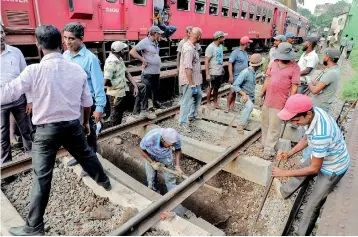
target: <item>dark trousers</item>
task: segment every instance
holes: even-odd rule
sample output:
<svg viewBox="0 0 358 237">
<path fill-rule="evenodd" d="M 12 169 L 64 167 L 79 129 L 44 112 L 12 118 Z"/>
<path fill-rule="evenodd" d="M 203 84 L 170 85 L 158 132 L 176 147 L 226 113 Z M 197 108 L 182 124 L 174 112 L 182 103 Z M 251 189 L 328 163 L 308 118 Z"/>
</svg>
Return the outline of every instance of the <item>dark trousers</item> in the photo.
<svg viewBox="0 0 358 237">
<path fill-rule="evenodd" d="M 345 47 L 346 46 L 342 46 L 341 44 L 340 49 L 341 54 L 342 53 Z"/>
<path fill-rule="evenodd" d="M 128 100 L 133 98 L 133 95 L 134 89 L 133 85 L 130 85 L 130 91 L 126 92 L 126 96 L 124 97 L 119 97 L 115 98 L 114 96 L 107 95 L 107 101 L 110 105 L 109 115 L 112 126 L 115 126 L 121 124 L 123 117 L 124 111 L 125 111 Z M 146 89 L 146 85 L 142 83 L 136 83 L 138 87 L 139 94 L 135 97 L 135 101 L 134 105 L 133 114 L 138 114 L 142 111 L 146 111 L 148 108 L 148 99 Z"/>
<path fill-rule="evenodd" d="M 351 53 L 351 51 L 347 51 L 346 55 L 346 59 L 349 59 L 349 57 Z"/>
<path fill-rule="evenodd" d="M 332 192 L 335 187 L 344 175 L 342 174 L 338 176 L 334 173 L 332 176 L 328 176 L 320 172 L 319 172 L 311 194 L 310 195 L 309 199 L 305 205 L 297 233 L 300 236 L 309 236 L 314 228 L 316 221 L 319 216 L 320 211 L 326 200 L 328 195 Z M 315 177 L 313 176 L 303 176 L 301 177 L 290 177 L 287 183 L 284 184 L 280 189 L 282 196 L 286 199 L 291 196 L 294 192 L 298 190 L 306 180 Z M 300 168 L 304 168 L 309 167 L 311 163 L 311 159 L 307 159 L 305 162 L 300 165 Z"/>
<path fill-rule="evenodd" d="M 93 150 L 89 147 L 82 126 L 78 120 L 71 121 L 42 125 L 37 126 L 32 149 L 33 183 L 30 195 L 30 204 L 29 211 L 26 222 L 26 226 L 30 228 L 41 228 L 43 225 L 43 217 L 49 198 L 53 170 L 55 162 L 57 150 L 62 146 L 76 159 L 88 175 L 99 184 L 105 184 L 109 182 L 109 179 L 105 173 L 102 166 Z"/>
<path fill-rule="evenodd" d="M 87 142 L 90 148 L 92 148 L 95 154 L 97 151 L 97 142 L 96 127 L 96 123 L 93 117 L 93 111 L 94 113 L 96 108 L 95 104 L 95 100 L 93 98 L 93 104 L 91 108 L 91 114 L 89 120 L 90 131 L 90 135 L 87 136 Z M 82 110 L 81 113 L 80 121 L 82 121 Z"/>
<path fill-rule="evenodd" d="M 146 85 L 142 83 L 136 83 L 138 88 L 139 94 L 136 98 L 135 96 L 135 102 L 133 112 L 133 114 L 138 114 L 142 111 L 147 111 L 148 109 L 148 97 Z M 132 98 L 134 90 L 133 84 L 132 86 L 130 83 L 130 96 L 127 92 L 127 98 Z"/>
<path fill-rule="evenodd" d="M 160 78 L 160 74 L 142 74 L 142 83 L 144 83 L 146 85 L 147 93 L 151 93 L 152 98 L 153 102 L 153 106 L 156 108 L 160 108 L 160 104 L 158 102 L 159 82 Z"/>
<path fill-rule="evenodd" d="M 31 126 L 31 122 L 29 116 L 25 113 L 26 109 L 26 99 L 24 95 L 16 101 L 6 105 L 1 105 L 1 119 L 0 123 L 1 127 L 1 164 L 12 160 L 11 148 L 10 141 L 10 113 L 12 114 L 15 120 L 16 124 L 19 128 L 22 138 L 25 151 L 30 151 L 32 146 L 31 135 L 32 130 Z"/>
</svg>

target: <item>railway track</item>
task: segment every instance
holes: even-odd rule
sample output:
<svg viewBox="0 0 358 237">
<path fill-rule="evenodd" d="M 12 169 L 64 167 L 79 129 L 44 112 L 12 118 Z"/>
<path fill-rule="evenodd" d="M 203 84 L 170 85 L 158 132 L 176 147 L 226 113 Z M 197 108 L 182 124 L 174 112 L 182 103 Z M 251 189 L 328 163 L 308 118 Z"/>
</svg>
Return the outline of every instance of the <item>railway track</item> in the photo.
<svg viewBox="0 0 358 237">
<path fill-rule="evenodd" d="M 161 220 L 161 215 L 164 211 L 171 210 L 177 206 L 194 193 L 209 180 L 219 172 L 224 169 L 230 172 L 235 172 L 225 168 L 244 150 L 257 141 L 260 136 L 260 126 L 253 126 L 245 135 L 245 137 L 223 151 L 212 160 L 202 160 L 208 163 L 181 183 L 174 189 L 163 196 L 157 196 L 151 193 L 152 197 L 146 197 L 153 202 L 144 208 L 140 209 L 139 213 L 130 219 L 118 228 L 109 233 L 111 235 L 143 235 Z M 175 116 L 179 111 L 179 106 L 175 106 L 164 110 L 157 114 L 158 118 L 152 122 L 145 119 L 135 121 L 107 129 L 102 132 L 99 138 L 100 143 L 112 140 L 119 135 L 138 129 L 138 128 L 155 126 L 153 124 Z M 26 158 L 11 162 L 6 164 L 1 167 L 2 179 L 15 175 L 27 170 L 31 169 L 31 157 Z M 290 229 L 290 223 L 295 217 L 302 201 L 299 197 L 303 197 L 304 187 L 297 197 L 284 230 L 283 235 L 287 235 L 287 231 Z M 228 124 L 232 117 L 220 118 L 221 122 L 214 118 L 214 123 Z M 110 176 L 125 186 L 132 188 L 133 184 L 128 184 L 125 180 L 121 180 L 121 178 Z M 63 157 L 69 154 L 64 149 L 60 149 L 57 154 L 58 157 Z M 220 92 L 220 96 L 224 96 L 228 92 L 228 88 L 223 88 Z M 353 180 L 350 172 L 348 182 Z M 220 112 L 214 116 L 221 117 Z M 205 121 L 212 121 L 209 119 L 204 117 Z M 355 131 L 356 127 L 352 127 L 352 131 Z M 204 108 L 200 113 L 205 113 Z M 147 195 L 139 192 L 143 196 Z M 204 95 L 203 101 L 206 100 Z M 121 176 L 125 176 L 124 172 Z"/>
<path fill-rule="evenodd" d="M 257 140 L 260 135 L 260 127 L 258 126 L 246 135 L 244 139 L 231 146 L 228 150 L 218 156 L 214 161 L 210 162 L 197 172 L 192 175 L 178 186 L 175 190 L 169 193 L 169 199 L 167 194 L 159 198 L 146 208 L 137 214 L 132 221 L 138 220 L 137 221 L 138 228 L 129 227 L 132 231 L 131 234 L 141 235 L 145 233 L 151 228 L 156 225 L 161 218 L 160 216 L 163 211 L 168 211 L 173 209 L 185 200 L 189 196 L 201 187 L 211 178 L 224 168 L 228 164 L 238 156 L 238 152 L 245 148 Z M 99 142 L 103 142 L 110 140 L 119 135 L 141 127 L 150 125 L 154 123 L 174 116 L 178 113 L 180 108 L 178 105 L 158 113 L 156 121 L 149 121 L 145 119 L 135 121 L 104 130 L 99 137 Z M 1 167 L 2 179 L 21 173 L 27 170 L 31 169 L 31 157 L 28 157 L 7 163 Z M 65 157 L 69 154 L 62 148 L 57 153 L 57 158 L 69 159 Z M 225 96 L 228 92 L 228 88 L 223 88 L 220 92 L 219 96 Z M 123 230 L 114 230 L 114 234 L 123 232 Z M 147 215 L 151 216 L 144 221 L 142 217 Z M 129 223 L 122 227 L 125 228 L 133 224 Z M 122 180 L 119 181 L 126 186 L 128 185 Z M 125 233 L 129 234 L 128 228 Z M 205 100 L 205 95 L 203 98 L 203 103 Z"/>
</svg>

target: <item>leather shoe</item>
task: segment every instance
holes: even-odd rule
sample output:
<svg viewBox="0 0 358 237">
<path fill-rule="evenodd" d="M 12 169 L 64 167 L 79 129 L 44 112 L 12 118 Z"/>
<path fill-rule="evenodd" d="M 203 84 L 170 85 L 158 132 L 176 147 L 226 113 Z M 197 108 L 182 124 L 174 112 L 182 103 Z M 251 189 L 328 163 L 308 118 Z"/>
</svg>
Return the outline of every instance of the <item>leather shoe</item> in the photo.
<svg viewBox="0 0 358 237">
<path fill-rule="evenodd" d="M 72 158 L 67 164 L 67 166 L 72 167 L 70 166 L 74 166 L 78 164 L 78 161 L 74 158 Z"/>
<path fill-rule="evenodd" d="M 37 228 L 25 226 L 14 227 L 10 227 L 9 230 L 10 233 L 15 236 L 41 236 L 45 235 L 44 227 L 42 224 L 41 226 Z"/>
</svg>

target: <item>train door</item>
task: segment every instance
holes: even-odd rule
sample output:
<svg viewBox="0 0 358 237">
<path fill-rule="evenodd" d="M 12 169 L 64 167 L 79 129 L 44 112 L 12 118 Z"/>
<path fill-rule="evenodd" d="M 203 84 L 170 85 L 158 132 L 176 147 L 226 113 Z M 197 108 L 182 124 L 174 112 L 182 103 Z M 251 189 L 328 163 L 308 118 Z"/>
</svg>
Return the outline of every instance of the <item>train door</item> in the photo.
<svg viewBox="0 0 358 237">
<path fill-rule="evenodd" d="M 123 30 L 124 28 L 124 5 L 123 7 L 124 0 L 101 0 L 101 11 L 102 29 L 105 30 Z"/>
<path fill-rule="evenodd" d="M 275 8 L 274 11 L 272 25 L 273 31 L 273 35 L 277 35 L 279 31 L 279 14 L 280 10 L 279 12 L 278 8 Z"/>
</svg>

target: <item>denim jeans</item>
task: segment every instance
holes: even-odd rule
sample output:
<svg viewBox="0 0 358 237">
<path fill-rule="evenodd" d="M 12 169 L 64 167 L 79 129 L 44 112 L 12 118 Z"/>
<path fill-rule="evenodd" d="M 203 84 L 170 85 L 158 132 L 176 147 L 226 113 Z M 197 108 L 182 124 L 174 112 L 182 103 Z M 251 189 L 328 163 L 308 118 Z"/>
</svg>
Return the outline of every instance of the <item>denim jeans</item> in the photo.
<svg viewBox="0 0 358 237">
<path fill-rule="evenodd" d="M 244 127 L 247 126 L 252 110 L 253 112 L 254 105 L 250 98 L 248 97 L 247 97 L 248 99 L 246 103 L 243 103 L 242 101 L 242 97 L 240 97 L 240 102 L 243 106 L 243 110 L 242 113 L 241 118 L 238 124 Z"/>
<path fill-rule="evenodd" d="M 189 120 L 194 120 L 197 118 L 198 114 L 198 110 L 201 103 L 202 97 L 202 91 L 200 85 L 197 85 L 198 91 L 198 95 L 194 96 L 193 97 L 192 90 L 189 84 L 186 84 L 181 86 L 182 97 L 180 109 L 180 113 L 179 122 L 181 125 L 184 124 L 188 124 Z"/>
<path fill-rule="evenodd" d="M 10 112 L 13 116 L 21 134 L 22 138 L 23 145 L 26 151 L 30 151 L 32 146 L 31 135 L 32 130 L 30 118 L 25 112 L 26 110 L 26 99 L 23 94 L 18 100 L 6 105 L 1 105 L 1 118 L 0 122 L 1 128 L 1 164 L 12 160 L 11 148 L 10 141 Z"/>
<path fill-rule="evenodd" d="M 76 159 L 88 175 L 99 184 L 105 184 L 109 182 L 109 179 L 105 173 L 102 166 L 93 150 L 89 146 L 86 140 L 83 128 L 78 119 L 72 121 L 63 122 L 41 125 L 37 126 L 32 148 L 33 185 L 30 194 L 30 201 L 29 212 L 26 221 L 26 226 L 34 228 L 43 225 L 43 217 L 49 199 L 53 170 L 55 162 L 57 150 L 62 146 Z"/>
<path fill-rule="evenodd" d="M 157 175 L 158 171 L 153 169 L 153 167 L 146 160 L 145 164 L 147 181 L 147 184 L 150 189 L 157 192 L 157 188 L 158 179 Z M 164 178 L 167 189 L 169 191 L 175 187 L 177 182 L 177 178 L 175 175 L 165 172 L 164 173 Z M 173 156 L 166 158 L 151 157 L 152 160 L 163 164 L 168 168 L 174 170 L 175 170 Z"/>
<path fill-rule="evenodd" d="M 170 26 L 162 24 L 161 25 L 160 23 L 159 28 L 164 31 L 164 36 L 167 38 L 171 37 L 175 32 L 176 32 L 177 28 L 176 26 Z"/>
</svg>

